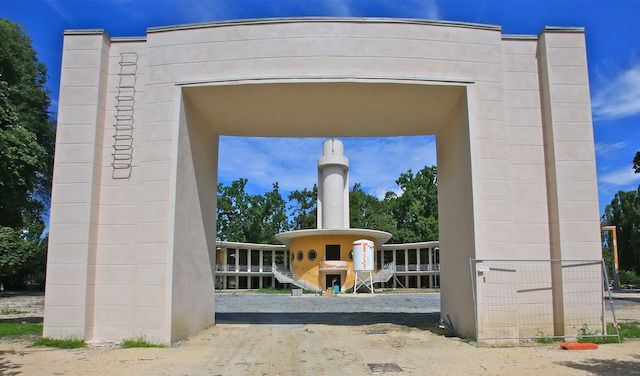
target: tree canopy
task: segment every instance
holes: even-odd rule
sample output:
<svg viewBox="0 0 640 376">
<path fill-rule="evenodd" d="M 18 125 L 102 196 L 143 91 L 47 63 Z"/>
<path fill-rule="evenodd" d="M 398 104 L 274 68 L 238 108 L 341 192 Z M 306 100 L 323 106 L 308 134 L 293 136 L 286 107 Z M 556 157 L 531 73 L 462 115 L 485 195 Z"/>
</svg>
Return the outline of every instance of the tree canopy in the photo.
<svg viewBox="0 0 640 376">
<path fill-rule="evenodd" d="M 45 208 L 50 194 L 54 141 L 54 127 L 48 111 L 50 100 L 45 86 L 46 78 L 46 67 L 38 60 L 29 38 L 20 26 L 7 20 L 0 19 L 0 226 L 23 227 L 27 219 L 40 218 L 34 212 L 40 214 Z"/>
<path fill-rule="evenodd" d="M 611 202 L 606 206 L 602 219 L 603 224 L 616 226 L 618 244 L 620 268 L 640 274 L 640 184 L 636 190 L 617 192 Z M 637 152 L 633 161 L 633 167 L 636 173 L 640 173 L 640 152 Z"/>
<path fill-rule="evenodd" d="M 283 199 L 275 182 L 273 190 L 262 195 L 251 195 L 246 192 L 247 179 L 238 179 L 227 185 L 219 184 L 218 189 L 218 222 L 217 237 L 222 240 L 263 243 L 271 243 L 278 232 L 289 230 L 316 229 L 317 207 L 317 185 L 310 189 L 295 190 L 288 195 L 288 204 Z M 415 174 L 410 170 L 400 175 L 396 182 L 401 193 L 387 192 L 383 200 L 365 192 L 360 183 L 354 184 L 349 193 L 350 201 L 350 227 L 380 230 L 393 233 L 392 243 L 436 240 L 438 235 L 437 204 L 437 170 L 435 166 L 424 168 Z"/>
<path fill-rule="evenodd" d="M 317 224 L 317 185 L 314 184 L 313 188 L 311 189 L 296 190 L 290 193 L 288 197 L 290 203 L 289 208 L 292 212 L 292 219 L 289 226 L 290 230 L 315 229 Z"/>
<path fill-rule="evenodd" d="M 274 235 L 289 228 L 285 202 L 280 193 L 278 183 L 273 183 L 273 189 L 263 195 L 251 195 L 246 192 L 247 179 L 239 179 L 234 181 L 228 186 L 218 184 L 217 236 L 220 240 L 259 243 L 275 243 Z"/>
<path fill-rule="evenodd" d="M 45 228 L 43 218 L 48 207 L 50 194 L 55 137 L 54 124 L 48 111 L 50 103 L 49 95 L 45 87 L 47 75 L 45 66 L 38 60 L 29 38 L 21 26 L 5 19 L 0 19 L 0 277 L 5 284 L 16 285 L 23 284 L 28 275 L 32 278 L 38 274 L 39 284 L 43 278 L 46 243 L 42 237 Z"/>
</svg>

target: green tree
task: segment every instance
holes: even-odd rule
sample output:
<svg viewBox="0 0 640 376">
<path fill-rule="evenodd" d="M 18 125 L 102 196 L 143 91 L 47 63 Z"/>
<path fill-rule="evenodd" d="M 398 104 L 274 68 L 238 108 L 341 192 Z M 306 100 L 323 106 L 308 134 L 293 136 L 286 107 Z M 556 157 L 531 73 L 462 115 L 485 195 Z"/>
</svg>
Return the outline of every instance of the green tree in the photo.
<svg viewBox="0 0 640 376">
<path fill-rule="evenodd" d="M 392 192 L 387 192 L 385 199 L 387 206 L 391 211 L 397 223 L 397 230 L 394 234 L 392 241 L 397 243 L 438 240 L 438 210 L 437 187 L 437 166 L 426 166 L 415 174 L 410 170 L 400 175 L 396 182 L 403 193 L 399 196 Z"/>
<path fill-rule="evenodd" d="M 43 238 L 44 226 L 43 216 L 49 203 L 55 138 L 54 123 L 48 112 L 50 102 L 48 93 L 45 87 L 46 77 L 46 67 L 39 61 L 28 37 L 20 26 L 5 19 L 0 19 L 0 278 L 7 287 L 19 287 L 26 282 L 41 283 L 44 278 L 47 238 Z"/>
<path fill-rule="evenodd" d="M 34 218 L 39 221 L 39 215 L 44 209 L 50 195 L 54 141 L 54 128 L 48 112 L 50 101 L 45 85 L 46 79 L 46 67 L 38 60 L 29 38 L 20 26 L 5 19 L 0 19 L 0 225 L 18 228 L 25 225 L 25 218 Z"/>
<path fill-rule="evenodd" d="M 45 254 L 47 238 L 43 239 L 39 237 L 35 239 L 31 237 L 27 234 L 23 234 L 18 230 L 8 227 L 0 227 L 0 281 L 8 288 L 13 288 L 22 287 L 26 282 L 41 285 L 44 280 Z"/>
<path fill-rule="evenodd" d="M 217 236 L 219 240 L 259 243 L 275 243 L 275 234 L 288 230 L 288 220 L 286 212 L 286 204 L 280 192 L 278 183 L 273 183 L 273 189 L 263 195 L 251 195 L 246 192 L 247 179 L 234 180 L 229 186 L 218 184 Z"/>
<path fill-rule="evenodd" d="M 388 207 L 388 202 L 379 200 L 378 198 L 365 192 L 360 183 L 355 183 L 349 194 L 350 216 L 350 227 L 355 228 L 360 228 L 386 231 L 394 234 L 397 230 L 397 222 Z"/>
<path fill-rule="evenodd" d="M 616 226 L 618 242 L 619 258 L 620 269 L 625 270 L 633 270 L 640 274 L 640 194 L 638 190 L 625 192 L 623 191 L 616 193 L 610 204 L 606 206 L 602 220 L 603 224 Z"/>
<path fill-rule="evenodd" d="M 263 195 L 251 195 L 249 201 L 250 203 L 248 219 L 248 230 L 245 236 L 248 242 L 261 243 L 276 243 L 275 235 L 281 232 L 288 230 L 288 219 L 286 211 L 286 204 L 280 192 L 278 182 L 273 184 L 272 191 L 267 192 Z"/>
<path fill-rule="evenodd" d="M 637 151 L 633 160 L 633 168 L 635 172 L 636 173 L 640 173 L 640 151 Z"/>
<path fill-rule="evenodd" d="M 250 198 L 245 189 L 247 183 L 247 179 L 240 179 L 233 181 L 228 187 L 222 184 L 218 184 L 217 207 L 217 236 L 220 240 L 246 242 L 246 236 L 250 204 Z"/>
<path fill-rule="evenodd" d="M 314 229 L 317 227 L 317 187 L 315 184 L 311 190 L 305 189 L 291 192 L 288 197 L 290 204 L 289 208 L 292 214 L 292 219 L 289 226 L 291 230 Z"/>
</svg>

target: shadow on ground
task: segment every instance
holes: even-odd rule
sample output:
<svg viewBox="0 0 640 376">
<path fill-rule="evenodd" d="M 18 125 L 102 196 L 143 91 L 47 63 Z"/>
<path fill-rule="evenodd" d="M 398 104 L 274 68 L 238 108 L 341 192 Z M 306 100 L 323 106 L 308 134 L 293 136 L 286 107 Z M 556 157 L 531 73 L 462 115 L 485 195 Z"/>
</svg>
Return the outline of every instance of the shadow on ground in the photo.
<svg viewBox="0 0 640 376">
<path fill-rule="evenodd" d="M 443 334 L 438 326 L 440 316 L 440 312 L 430 313 L 390 313 L 368 312 L 347 313 L 313 312 L 291 313 L 256 313 L 234 312 L 227 312 L 223 313 L 216 313 L 216 324 L 262 324 L 281 325 L 296 324 L 300 325 L 309 324 L 340 325 L 355 326 L 359 325 L 386 324 L 392 324 L 404 326 L 436 332 Z"/>
<path fill-rule="evenodd" d="M 635 355 L 633 360 L 605 359 L 590 359 L 580 362 L 567 361 L 565 362 L 557 362 L 557 364 L 587 372 L 592 375 L 621 376 L 633 376 L 640 375 L 640 355 Z"/>
<path fill-rule="evenodd" d="M 43 317 L 17 317 L 15 318 L 0 318 L 0 323 L 25 323 L 23 322 L 30 323 L 42 323 L 43 321 Z M 4 375 L 1 372 L 0 375 Z"/>
<path fill-rule="evenodd" d="M 20 370 L 19 372 L 20 365 L 12 363 L 5 359 L 5 354 L 9 353 L 11 354 L 15 352 L 10 350 L 6 351 L 0 351 L 0 375 L 5 376 L 13 376 L 21 374 Z"/>
</svg>

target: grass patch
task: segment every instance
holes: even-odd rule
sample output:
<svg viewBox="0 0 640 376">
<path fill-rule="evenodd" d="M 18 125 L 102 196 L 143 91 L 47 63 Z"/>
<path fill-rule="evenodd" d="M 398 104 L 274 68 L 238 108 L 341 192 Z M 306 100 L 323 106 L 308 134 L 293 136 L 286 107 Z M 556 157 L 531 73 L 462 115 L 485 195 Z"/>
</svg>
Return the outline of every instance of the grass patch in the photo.
<svg viewBox="0 0 640 376">
<path fill-rule="evenodd" d="M 37 339 L 33 342 L 33 346 L 51 347 L 56 348 L 65 349 L 69 349 L 82 348 L 87 346 L 84 340 L 75 338 L 57 339 L 46 337 L 41 338 Z"/>
<path fill-rule="evenodd" d="M 593 334 L 597 335 L 600 331 L 590 332 L 587 327 L 580 328 L 580 335 L 585 336 L 578 339 L 577 342 L 581 343 L 585 343 L 585 342 L 601 344 L 612 343 L 618 343 L 618 337 L 592 337 Z M 620 340 L 623 342 L 628 339 L 633 339 L 640 338 L 640 322 L 627 322 L 625 323 L 619 323 Z M 607 334 L 611 335 L 615 335 L 616 331 L 612 324 L 607 326 Z"/>
<path fill-rule="evenodd" d="M 128 339 L 124 340 L 121 344 L 122 349 L 123 348 L 163 348 L 167 346 L 160 344 L 156 344 L 148 342 L 144 337 L 137 337 L 139 338 Z"/>
<path fill-rule="evenodd" d="M 436 293 L 440 291 L 439 289 L 431 288 L 419 288 L 421 289 L 414 288 L 410 289 L 404 288 L 399 288 L 395 289 L 389 288 L 385 288 L 380 290 L 376 290 L 376 293 L 393 294 L 423 294 Z"/>
<path fill-rule="evenodd" d="M 537 337 L 539 337 L 532 340 L 536 343 L 541 344 L 553 344 L 561 342 L 564 339 L 560 338 L 552 338 L 546 337 L 546 334 L 540 331 L 539 330 Z"/>
<path fill-rule="evenodd" d="M 289 289 L 268 288 L 267 288 L 263 288 L 256 290 L 256 293 L 267 294 L 289 294 L 291 290 Z"/>
<path fill-rule="evenodd" d="M 619 328 L 621 340 L 623 341 L 627 339 L 636 339 L 640 338 L 640 322 L 626 322 L 624 323 L 619 323 Z M 616 334 L 615 330 L 611 325 L 608 329 L 609 334 Z"/>
<path fill-rule="evenodd" d="M 0 338 L 13 338 L 27 336 L 40 336 L 42 333 L 42 324 L 36 323 L 28 323 L 6 322 L 0 322 Z"/>
</svg>

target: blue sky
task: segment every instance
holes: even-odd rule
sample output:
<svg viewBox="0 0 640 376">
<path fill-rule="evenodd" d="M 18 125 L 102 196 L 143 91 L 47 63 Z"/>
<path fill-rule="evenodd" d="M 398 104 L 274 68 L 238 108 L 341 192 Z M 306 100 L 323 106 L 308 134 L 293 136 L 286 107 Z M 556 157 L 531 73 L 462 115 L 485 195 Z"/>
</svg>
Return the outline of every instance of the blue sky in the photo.
<svg viewBox="0 0 640 376">
<path fill-rule="evenodd" d="M 112 36 L 144 35 L 147 27 L 196 22 L 244 18 L 311 16 L 391 17 L 451 20 L 501 25 L 505 34 L 537 34 L 545 26 L 585 26 L 592 100 L 601 209 L 609 202 L 616 191 L 633 189 L 640 184 L 640 175 L 632 174 L 631 163 L 636 150 L 640 148 L 640 1 L 548 1 L 544 2 L 522 1 L 402 1 L 398 0 L 336 1 L 297 0 L 211 1 L 143 1 L 123 0 L 101 1 L 0 1 L 0 16 L 22 24 L 30 35 L 39 57 L 49 68 L 49 88 L 52 99 L 52 111 L 56 111 L 60 70 L 63 30 L 70 28 L 103 28 Z M 220 156 L 220 181 L 228 182 L 239 176 L 237 170 L 249 179 L 251 192 L 259 192 L 269 189 L 273 180 L 278 180 L 284 191 L 311 186 L 315 180 L 315 161 L 321 149 L 321 139 L 278 139 L 270 146 L 262 139 L 224 137 L 221 143 Z M 394 179 L 402 172 L 435 163 L 435 146 L 433 137 L 419 137 L 376 139 L 345 139 L 346 152 L 351 156 L 351 182 L 360 181 L 371 194 L 382 195 L 387 189 L 395 189 Z M 392 151 L 382 156 L 374 151 L 383 148 Z M 264 172 L 267 165 L 272 172 L 268 175 Z"/>
</svg>

